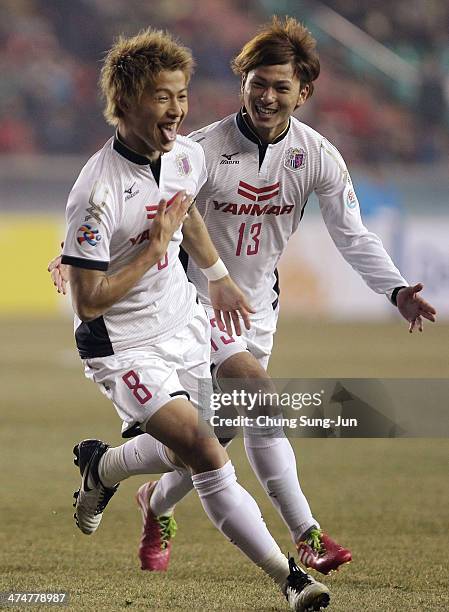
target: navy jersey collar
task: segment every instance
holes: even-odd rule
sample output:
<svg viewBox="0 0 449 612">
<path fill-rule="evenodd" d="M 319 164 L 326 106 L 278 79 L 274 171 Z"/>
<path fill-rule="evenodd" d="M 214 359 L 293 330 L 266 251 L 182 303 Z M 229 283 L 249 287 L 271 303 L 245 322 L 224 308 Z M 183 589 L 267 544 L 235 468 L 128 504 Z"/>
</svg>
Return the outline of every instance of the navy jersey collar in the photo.
<svg viewBox="0 0 449 612">
<path fill-rule="evenodd" d="M 242 107 L 237 114 L 236 119 L 237 125 L 240 131 L 245 137 L 253 142 L 259 146 L 266 147 L 270 144 L 275 144 L 283 140 L 286 136 L 290 128 L 291 120 L 290 118 L 287 126 L 283 132 L 271 143 L 265 143 L 261 140 L 253 129 L 250 125 L 248 119 L 248 114 L 245 107 Z"/>
<path fill-rule="evenodd" d="M 138 153 L 126 145 L 120 138 L 117 130 L 114 137 L 113 145 L 113 149 L 122 156 L 128 160 L 136 164 L 141 165 L 149 165 L 151 164 L 150 160 L 146 157 Z M 160 160 L 161 155 L 158 159 Z M 155 164 L 157 162 L 152 162 Z"/>
</svg>

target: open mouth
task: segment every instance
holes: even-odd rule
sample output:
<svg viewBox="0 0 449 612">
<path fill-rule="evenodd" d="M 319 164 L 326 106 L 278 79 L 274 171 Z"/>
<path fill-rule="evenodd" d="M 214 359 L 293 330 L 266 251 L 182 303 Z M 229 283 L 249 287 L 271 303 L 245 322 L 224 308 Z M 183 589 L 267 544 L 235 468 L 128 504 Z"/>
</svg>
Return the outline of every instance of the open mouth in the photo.
<svg viewBox="0 0 449 612">
<path fill-rule="evenodd" d="M 172 142 L 176 140 L 177 130 L 177 123 L 174 122 L 170 123 L 166 123 L 158 126 L 163 136 L 163 140 L 166 142 Z"/>
<path fill-rule="evenodd" d="M 277 109 L 273 108 L 266 107 L 256 104 L 255 107 L 258 117 L 262 118 L 264 119 L 269 118 L 274 115 L 277 111 Z"/>
</svg>

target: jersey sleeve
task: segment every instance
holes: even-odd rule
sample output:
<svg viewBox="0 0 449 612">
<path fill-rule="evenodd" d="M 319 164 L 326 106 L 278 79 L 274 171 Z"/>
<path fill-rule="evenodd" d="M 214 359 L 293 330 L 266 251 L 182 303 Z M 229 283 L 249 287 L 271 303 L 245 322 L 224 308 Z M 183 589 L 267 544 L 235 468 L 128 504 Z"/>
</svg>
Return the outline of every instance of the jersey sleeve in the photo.
<svg viewBox="0 0 449 612">
<path fill-rule="evenodd" d="M 359 204 L 345 162 L 337 150 L 324 139 L 321 144 L 321 166 L 319 183 L 315 190 L 318 198 L 322 216 L 331 237 L 342 256 L 363 279 L 370 288 L 377 293 L 384 294 L 390 299 L 395 288 L 401 286 L 408 286 L 407 282 L 402 276 L 386 251 L 379 237 L 367 229 L 362 222 Z"/>
<path fill-rule="evenodd" d="M 200 170 L 196 190 L 194 195 L 196 199 L 199 192 L 206 182 L 208 177 L 207 169 L 206 165 L 205 154 L 203 149 L 200 145 L 200 161 L 199 159 L 200 166 Z"/>
<path fill-rule="evenodd" d="M 104 271 L 108 269 L 110 258 L 110 242 L 115 223 L 112 193 L 109 187 L 104 183 L 98 180 L 82 186 L 78 180 L 69 196 L 66 212 L 66 223 L 67 227 L 62 258 L 62 263 L 82 268 Z"/>
</svg>

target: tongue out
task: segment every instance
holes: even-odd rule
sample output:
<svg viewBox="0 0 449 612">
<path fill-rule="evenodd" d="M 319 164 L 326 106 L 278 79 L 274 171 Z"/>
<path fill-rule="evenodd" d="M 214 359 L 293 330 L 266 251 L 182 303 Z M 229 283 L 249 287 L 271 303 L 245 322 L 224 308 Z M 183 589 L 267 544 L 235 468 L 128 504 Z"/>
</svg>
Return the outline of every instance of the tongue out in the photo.
<svg viewBox="0 0 449 612">
<path fill-rule="evenodd" d="M 165 126 L 160 126 L 160 129 L 166 141 L 169 142 L 175 141 L 176 137 L 176 130 L 174 126 L 169 127 Z"/>
</svg>

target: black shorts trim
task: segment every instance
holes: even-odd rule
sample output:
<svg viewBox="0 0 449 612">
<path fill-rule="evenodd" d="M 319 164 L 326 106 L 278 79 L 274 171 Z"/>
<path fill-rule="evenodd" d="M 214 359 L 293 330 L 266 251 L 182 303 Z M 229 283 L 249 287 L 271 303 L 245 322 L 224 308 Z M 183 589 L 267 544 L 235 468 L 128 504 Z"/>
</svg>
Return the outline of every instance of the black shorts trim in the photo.
<svg viewBox="0 0 449 612">
<path fill-rule="evenodd" d="M 103 317 L 101 316 L 92 321 L 80 323 L 75 332 L 75 337 L 78 350 L 81 358 L 86 359 L 100 357 L 106 357 L 114 354 L 113 348 Z"/>
<path fill-rule="evenodd" d="M 122 433 L 122 438 L 127 439 L 135 437 L 139 435 L 143 435 L 145 432 L 140 429 L 140 425 L 135 423 L 132 427 L 126 430 Z"/>
<path fill-rule="evenodd" d="M 171 396 L 169 397 L 183 396 L 187 397 L 187 398 L 190 402 L 190 396 L 188 392 L 184 390 L 180 390 L 169 394 Z"/>
<path fill-rule="evenodd" d="M 189 261 L 189 256 L 182 246 L 181 246 L 179 250 L 179 260 L 180 260 L 186 274 L 187 274 L 188 265 Z"/>
<path fill-rule="evenodd" d="M 279 302 L 280 291 L 279 278 L 279 274 L 277 268 L 274 271 L 275 279 L 275 283 L 273 287 L 274 292 L 276 293 L 278 297 L 272 302 L 272 307 L 274 311 L 277 307 Z"/>
</svg>

